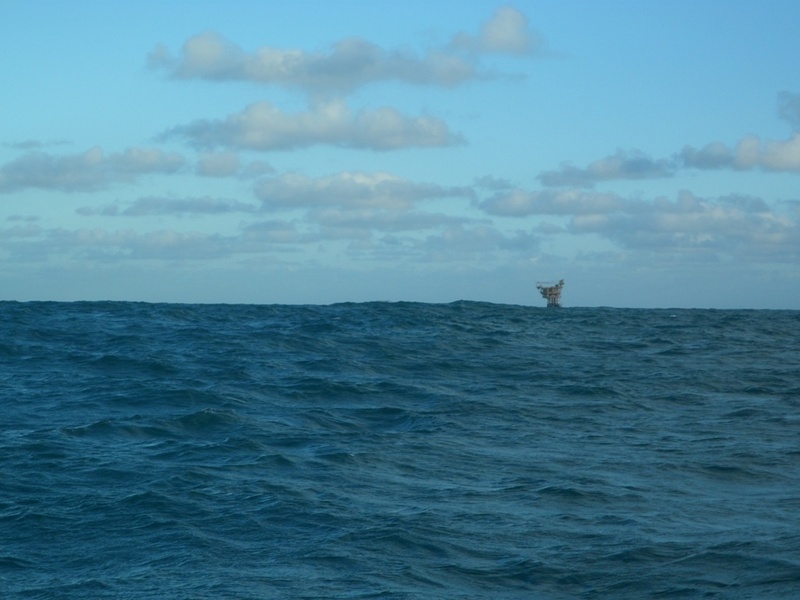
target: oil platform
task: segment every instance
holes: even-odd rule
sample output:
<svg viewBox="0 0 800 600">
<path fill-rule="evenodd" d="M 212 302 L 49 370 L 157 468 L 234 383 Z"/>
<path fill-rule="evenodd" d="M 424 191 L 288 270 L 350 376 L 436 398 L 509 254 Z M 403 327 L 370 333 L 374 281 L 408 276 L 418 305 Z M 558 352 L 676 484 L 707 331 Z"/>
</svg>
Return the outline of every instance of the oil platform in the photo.
<svg viewBox="0 0 800 600">
<path fill-rule="evenodd" d="M 537 283 L 537 288 L 540 292 L 543 298 L 547 299 L 547 307 L 561 308 L 561 293 L 564 285 L 564 281 L 562 278 L 557 284 L 540 282 Z"/>
</svg>

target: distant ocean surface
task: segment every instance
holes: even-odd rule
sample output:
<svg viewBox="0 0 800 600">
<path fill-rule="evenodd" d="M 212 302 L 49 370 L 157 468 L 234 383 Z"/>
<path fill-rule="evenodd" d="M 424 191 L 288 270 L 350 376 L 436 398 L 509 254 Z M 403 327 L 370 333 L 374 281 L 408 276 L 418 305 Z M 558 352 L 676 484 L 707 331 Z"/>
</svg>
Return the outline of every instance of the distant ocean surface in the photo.
<svg viewBox="0 0 800 600">
<path fill-rule="evenodd" d="M 0 599 L 167 599 L 768 598 L 800 598 L 800 311 L 668 310 L 527 307 L 471 302 L 446 304 L 366 303 L 319 306 L 180 305 L 113 302 L 39 303 L 0 302 Z"/>
</svg>

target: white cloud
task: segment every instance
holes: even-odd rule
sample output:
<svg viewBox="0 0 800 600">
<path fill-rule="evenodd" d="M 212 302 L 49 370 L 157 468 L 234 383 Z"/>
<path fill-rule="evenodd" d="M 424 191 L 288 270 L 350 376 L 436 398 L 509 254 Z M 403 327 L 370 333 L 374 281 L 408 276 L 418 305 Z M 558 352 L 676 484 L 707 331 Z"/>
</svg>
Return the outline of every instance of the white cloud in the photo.
<svg viewBox="0 0 800 600">
<path fill-rule="evenodd" d="M 407 210 L 417 202 L 424 200 L 449 197 L 471 197 L 471 191 L 467 188 L 447 188 L 435 184 L 412 182 L 388 173 L 343 172 L 334 175 L 316 178 L 295 174 L 287 174 L 277 177 L 264 179 L 257 184 L 255 192 L 265 208 L 270 210 L 315 207 L 370 207 L 388 210 Z"/>
<path fill-rule="evenodd" d="M 313 242 L 318 241 L 319 237 L 317 235 L 305 233 L 300 231 L 296 224 L 287 221 L 279 220 L 268 220 L 250 224 L 244 228 L 243 237 L 246 243 L 252 242 L 274 244 L 296 244 Z"/>
<path fill-rule="evenodd" d="M 453 38 L 452 46 L 478 52 L 502 53 L 520 55 L 528 54 L 538 49 L 541 45 L 540 37 L 529 29 L 527 17 L 520 11 L 510 6 L 505 6 L 498 9 L 490 20 L 483 25 L 479 34 L 475 36 L 465 33 L 458 34 Z"/>
<path fill-rule="evenodd" d="M 40 150 L 44 148 L 52 146 L 69 145 L 70 142 L 63 140 L 45 141 L 35 140 L 25 140 L 21 141 L 13 142 L 1 144 L 4 146 L 15 150 L 28 151 Z"/>
<path fill-rule="evenodd" d="M 516 189 L 511 191 L 499 193 L 480 203 L 480 207 L 489 214 L 500 216 L 515 217 L 521 217 L 531 215 L 565 215 L 588 214 L 604 214 L 619 210 L 625 205 L 621 198 L 613 194 L 589 193 L 577 190 L 555 191 L 546 190 L 538 191 L 527 191 Z"/>
<path fill-rule="evenodd" d="M 382 244 L 374 237 L 379 233 L 403 234 L 412 232 L 427 231 L 459 226 L 466 223 L 468 219 L 440 214 L 413 211 L 409 212 L 398 212 L 375 209 L 349 209 L 332 208 L 312 211 L 303 220 L 303 228 L 298 223 L 281 220 L 270 220 L 253 223 L 244 227 L 244 239 L 249 242 L 261 242 L 281 244 L 316 244 L 323 242 L 349 241 L 355 243 L 354 249 L 374 251 Z M 418 245 L 419 241 L 414 242 L 410 237 L 399 243 L 409 247 Z M 402 238 L 394 237 L 396 241 Z"/>
<path fill-rule="evenodd" d="M 21 241 L 11 239 L 5 235 L 0 236 L 0 247 L 21 260 L 45 262 L 51 257 L 60 261 L 71 260 L 116 261 L 128 259 L 183 260 L 198 260 L 228 256 L 233 250 L 234 240 L 221 235 L 196 232 L 179 232 L 167 230 L 140 232 L 128 229 L 110 231 L 100 228 L 83 228 L 75 229 L 55 228 L 38 230 L 38 234 Z"/>
<path fill-rule="evenodd" d="M 268 162 L 260 160 L 254 160 L 247 164 L 240 172 L 240 177 L 247 178 L 255 178 L 274 173 L 275 169 Z"/>
<path fill-rule="evenodd" d="M 529 232 L 519 231 L 510 234 L 505 233 L 490 225 L 480 224 L 467 227 L 461 225 L 450 227 L 443 232 L 430 235 L 420 243 L 420 247 L 424 252 L 427 259 L 435 261 L 460 261 L 468 257 L 473 258 L 476 254 L 490 260 L 501 252 L 510 252 L 527 254 L 537 251 L 541 241 L 539 237 Z"/>
<path fill-rule="evenodd" d="M 341 174 L 317 179 L 294 176 L 275 177 L 270 188 L 280 207 L 301 210 L 293 220 L 268 220 L 242 224 L 240 232 L 229 235 L 202 232 L 109 230 L 99 228 L 47 229 L 38 223 L 19 223 L 0 231 L 0 250 L 21 261 L 54 261 L 187 260 L 228 258 L 245 255 L 269 256 L 272 252 L 294 253 L 298 265 L 310 260 L 309 252 L 341 255 L 342 251 L 359 260 L 461 261 L 478 257 L 491 260 L 538 253 L 541 235 L 596 236 L 609 240 L 626 251 L 756 262 L 763 260 L 792 265 L 800 260 L 800 204 L 786 203 L 775 208 L 757 197 L 737 196 L 708 199 L 685 192 L 673 199 L 625 200 L 615 195 L 580 192 L 525 192 L 520 189 L 505 195 L 500 194 L 479 206 L 491 214 L 505 216 L 555 215 L 565 217 L 564 226 L 532 222 L 526 230 L 510 231 L 490 222 L 445 213 L 421 211 L 416 202 L 441 197 L 438 187 L 412 183 L 386 174 Z M 85 210 L 85 214 L 135 215 L 213 215 L 237 211 L 254 215 L 258 208 L 230 200 L 207 198 L 151 198 L 141 198 L 129 206 L 119 204 Z"/>
<path fill-rule="evenodd" d="M 785 91 L 780 94 L 778 99 L 779 107 L 779 115 L 788 122 L 789 122 L 795 131 L 800 131 L 800 94 L 785 92 Z"/>
<path fill-rule="evenodd" d="M 184 159 L 179 153 L 167 153 L 155 148 L 134 148 L 126 148 L 122 153 L 111 154 L 106 159 L 108 169 L 114 178 L 123 180 L 132 179 L 140 175 L 155 173 L 172 173 L 183 167 Z"/>
<path fill-rule="evenodd" d="M 511 181 L 491 176 L 482 176 L 474 180 L 475 187 L 492 191 L 503 191 L 508 190 L 514 187 Z"/>
<path fill-rule="evenodd" d="M 735 197 L 704 199 L 683 191 L 674 202 L 663 198 L 653 202 L 631 201 L 619 212 L 604 215 L 574 216 L 569 228 L 573 233 L 596 233 L 613 240 L 625 247 L 633 249 L 679 252 L 702 252 L 750 260 L 757 257 L 770 256 L 772 260 L 782 262 L 800 259 L 800 224 L 796 215 L 782 214 L 757 198 Z"/>
<path fill-rule="evenodd" d="M 353 215 L 329 213 L 303 223 L 280 220 L 268 220 L 248 224 L 236 235 L 188 231 L 159 230 L 141 232 L 130 229 L 110 230 L 99 228 L 45 229 L 37 225 L 0 229 L 0 250 L 9 254 L 17 261 L 64 264 L 73 261 L 115 263 L 123 261 L 194 261 L 230 258 L 243 255 L 272 256 L 276 253 L 294 252 L 297 266 L 308 263 L 313 254 L 345 251 L 353 258 L 366 261 L 389 259 L 394 263 L 406 260 L 460 261 L 477 255 L 490 257 L 498 253 L 526 253 L 538 247 L 539 238 L 527 232 L 504 233 L 487 224 L 467 224 L 464 220 L 441 215 L 380 213 Z M 418 236 L 425 231 L 430 233 L 425 237 Z"/>
<path fill-rule="evenodd" d="M 167 69 L 171 76 L 180 79 L 198 78 L 221 81 L 230 80 L 249 81 L 300 89 L 311 92 L 343 93 L 374 82 L 395 80 L 411 84 L 454 87 L 477 76 L 475 65 L 454 53 L 443 50 L 432 50 L 421 56 L 405 51 L 384 49 L 368 41 L 357 38 L 348 38 L 335 43 L 328 52 L 311 52 L 295 49 L 282 49 L 264 46 L 249 54 L 215 32 L 205 32 L 188 39 L 177 59 L 163 46 L 159 46 L 147 57 L 150 67 Z"/>
<path fill-rule="evenodd" d="M 482 53 L 524 55 L 537 51 L 542 45 L 540 37 L 529 29 L 526 16 L 516 8 L 505 6 L 497 10 L 490 20 L 485 23 L 478 34 L 458 33 L 447 48 L 432 48 L 422 53 L 403 50 L 385 49 L 367 40 L 351 37 L 334 42 L 327 51 L 319 52 L 263 46 L 249 53 L 212 30 L 191 37 L 184 44 L 178 56 L 173 56 L 164 45 L 159 45 L 147 56 L 150 68 L 164 69 L 175 79 L 202 79 L 216 81 L 246 81 L 298 89 L 314 94 L 342 94 L 376 82 L 397 81 L 408 84 L 438 86 L 451 88 L 484 76 L 478 67 L 476 55 Z"/>
<path fill-rule="evenodd" d="M 221 152 L 217 153 L 204 153 L 199 157 L 196 172 L 198 175 L 206 177 L 228 177 L 236 174 L 240 169 L 240 163 L 238 155 L 232 152 Z"/>
<path fill-rule="evenodd" d="M 257 160 L 244 164 L 235 152 L 224 151 L 220 152 L 207 152 L 199 155 L 195 171 L 198 176 L 213 178 L 236 177 L 243 179 L 254 178 L 274 173 L 275 169 L 267 161 Z"/>
<path fill-rule="evenodd" d="M 27 238 L 40 236 L 43 232 L 43 228 L 37 224 L 31 223 L 24 225 L 16 225 L 2 230 L 3 236 L 5 239 L 18 238 Z"/>
<path fill-rule="evenodd" d="M 729 168 L 733 165 L 734 159 L 734 154 L 726 145 L 720 142 L 713 142 L 698 150 L 690 146 L 685 146 L 680 155 L 684 165 L 688 167 L 706 170 Z"/>
<path fill-rule="evenodd" d="M 699 197 L 684 191 L 673 201 L 662 197 L 651 201 L 625 199 L 613 194 L 598 194 L 572 190 L 563 192 L 515 190 L 511 192 L 497 194 L 478 205 L 489 214 L 510 217 L 527 217 L 533 215 L 557 215 L 570 218 L 565 229 L 549 226 L 539 231 L 563 232 L 575 235 L 595 234 L 608 239 L 628 249 L 684 253 L 697 252 L 748 260 L 767 256 L 778 262 L 800 261 L 800 209 L 787 202 L 783 211 L 769 205 L 760 198 L 745 196 L 730 196 L 713 199 Z"/>
<path fill-rule="evenodd" d="M 82 191 L 93 191 L 103 189 L 114 183 L 135 181 L 137 177 L 147 174 L 169 174 L 180 170 L 185 162 L 180 154 L 168 153 L 152 148 L 129 148 L 121 153 L 106 155 L 101 147 L 94 147 L 82 153 L 67 155 L 53 155 L 42 152 L 31 153 L 11 161 L 0 167 L 0 192 L 10 192 L 28 188 L 52 189 L 69 192 Z"/>
<path fill-rule="evenodd" d="M 543 186 L 590 187 L 601 181 L 654 179 L 673 177 L 680 169 L 717 170 L 737 170 L 741 171 L 759 169 L 770 172 L 785 172 L 800 173 L 800 130 L 784 140 L 764 140 L 755 135 L 746 136 L 731 147 L 720 141 L 713 141 L 699 148 L 688 145 L 670 158 L 654 159 L 639 150 L 626 151 L 618 150 L 615 154 L 592 162 L 585 168 L 580 168 L 565 162 L 558 169 L 541 172 L 538 177 Z M 800 95 L 783 92 L 779 95 L 779 115 L 791 123 L 796 130 L 800 129 Z"/>
<path fill-rule="evenodd" d="M 355 231 L 382 231 L 393 232 L 426 230 L 463 224 L 470 221 L 470 219 L 438 213 L 432 213 L 417 211 L 409 211 L 401 212 L 370 208 L 357 209 L 328 208 L 311 212 L 308 219 L 328 229 Z"/>
<path fill-rule="evenodd" d="M 104 216 L 148 216 L 153 215 L 220 214 L 236 212 L 256 212 L 257 206 L 232 200 L 204 197 L 168 198 L 158 197 L 141 197 L 125 208 L 118 203 L 94 207 L 81 207 L 75 212 L 85 216 L 99 215 Z"/>
<path fill-rule="evenodd" d="M 737 148 L 737 153 L 734 164 L 736 168 L 746 169 L 758 167 L 771 171 L 783 171 L 800 172 L 800 133 L 797 133 L 787 140 L 783 141 L 763 141 L 755 136 L 750 136 L 740 141 Z"/>
<path fill-rule="evenodd" d="M 417 267 L 424 263 L 445 263 L 471 265 L 477 258 L 484 266 L 499 260 L 506 265 L 510 254 L 514 256 L 527 255 L 538 250 L 540 239 L 531 233 L 521 231 L 506 233 L 488 224 L 442 223 L 443 227 L 439 227 L 424 237 L 416 235 L 404 235 L 390 229 L 383 236 L 366 236 L 361 239 L 354 238 L 348 249 L 352 257 L 362 259 L 390 260 L 395 268 L 405 262 L 411 262 Z M 356 232 L 364 231 L 357 228 Z"/>
<path fill-rule="evenodd" d="M 162 135 L 166 138 L 181 137 L 197 148 L 221 147 L 267 151 L 290 150 L 324 144 L 345 147 L 378 150 L 392 150 L 411 147 L 441 147 L 463 143 L 462 136 L 450 132 L 444 121 L 428 116 L 413 117 L 405 115 L 392 108 L 364 109 L 354 113 L 341 101 L 332 101 L 316 104 L 304 113 L 286 113 L 271 103 L 262 101 L 250 105 L 240 112 L 230 115 L 223 120 L 199 120 L 189 124 L 172 128 Z"/>
<path fill-rule="evenodd" d="M 686 167 L 701 169 L 730 169 L 743 170 L 760 169 L 777 172 L 800 172 L 800 133 L 796 133 L 787 140 L 762 140 L 757 136 L 748 136 L 740 140 L 734 150 L 720 142 L 713 142 L 698 150 L 688 145 L 682 150 L 680 155 Z"/>
<path fill-rule="evenodd" d="M 800 132 L 785 140 L 765 140 L 753 135 L 743 138 L 732 148 L 719 141 L 712 142 L 698 149 L 688 145 L 672 158 L 653 159 L 639 151 L 618 151 L 613 155 L 592 162 L 585 168 L 576 167 L 564 162 L 557 170 L 545 171 L 537 177 L 543 185 L 550 187 L 591 187 L 599 182 L 613 180 L 635 180 L 669 178 L 674 176 L 682 167 L 703 170 L 746 170 L 759 169 L 775 172 L 800 172 Z"/>
<path fill-rule="evenodd" d="M 546 186 L 590 187 L 599 181 L 618 180 L 637 180 L 672 177 L 675 169 L 673 161 L 663 159 L 655 160 L 638 151 L 631 151 L 627 152 L 619 150 L 614 155 L 600 159 L 591 163 L 584 169 L 565 164 L 555 171 L 547 171 L 540 174 L 537 178 Z"/>
</svg>

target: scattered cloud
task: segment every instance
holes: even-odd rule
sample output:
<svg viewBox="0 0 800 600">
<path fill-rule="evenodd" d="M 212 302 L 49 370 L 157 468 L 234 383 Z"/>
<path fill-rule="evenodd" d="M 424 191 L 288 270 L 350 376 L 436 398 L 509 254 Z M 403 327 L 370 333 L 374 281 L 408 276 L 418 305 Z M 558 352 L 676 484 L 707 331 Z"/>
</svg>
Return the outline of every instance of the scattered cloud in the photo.
<svg viewBox="0 0 800 600">
<path fill-rule="evenodd" d="M 170 76 L 177 79 L 204 79 L 220 81 L 246 81 L 298 89 L 313 93 L 346 93 L 368 84 L 383 81 L 398 81 L 409 84 L 454 87 L 478 76 L 475 65 L 458 55 L 441 50 L 432 50 L 420 56 L 407 51 L 384 49 L 364 39 L 349 38 L 338 41 L 326 52 L 310 52 L 302 50 L 262 47 L 249 54 L 216 32 L 209 31 L 194 36 L 185 43 L 178 57 L 173 57 L 163 45 L 151 52 L 147 60 L 150 67 L 166 69 Z"/>
<path fill-rule="evenodd" d="M 149 188 L 111 203 L 107 197 L 94 206 L 82 198 L 74 203 L 80 216 L 118 218 L 81 220 L 81 224 L 119 223 L 122 217 L 157 217 L 125 220 L 140 229 L 48 227 L 49 217 L 11 215 L 0 230 L 0 253 L 22 260 L 85 261 L 222 259 L 252 254 L 260 261 L 274 252 L 291 253 L 310 263 L 321 255 L 412 263 L 502 258 L 538 256 L 545 237 L 570 238 L 566 252 L 588 239 L 614 247 L 615 254 L 644 257 L 652 255 L 769 260 L 781 265 L 800 263 L 800 201 L 780 202 L 744 195 L 704 198 L 688 192 L 647 200 L 592 190 L 600 183 L 674 178 L 684 170 L 800 173 L 800 93 L 781 92 L 776 113 L 794 129 L 786 140 L 764 139 L 755 135 L 686 147 L 662 159 L 638 150 L 618 150 L 581 167 L 567 162 L 537 175 L 542 189 L 527 191 L 503 176 L 479 176 L 463 187 L 409 180 L 387 172 L 344 171 L 325 176 L 280 172 L 265 160 L 247 160 L 250 152 L 292 151 L 320 146 L 388 152 L 413 148 L 448 148 L 466 143 L 463 135 L 435 116 L 407 114 L 389 106 L 357 108 L 344 99 L 346 94 L 383 82 L 450 89 L 492 76 L 483 66 L 498 55 L 521 57 L 542 54 L 545 44 L 520 10 L 504 5 L 476 31 L 454 35 L 443 45 L 420 49 L 391 49 L 357 37 L 341 39 L 318 51 L 264 46 L 247 51 L 212 30 L 192 36 L 175 55 L 162 44 L 149 53 L 148 64 L 177 80 L 238 81 L 285 88 L 307 93 L 308 107 L 292 112 L 263 99 L 220 118 L 200 119 L 166 129 L 153 143 L 181 141 L 197 152 L 191 159 L 155 147 L 133 147 L 112 154 L 97 146 L 81 152 L 58 153 L 56 147 L 70 142 L 25 140 L 1 144 L 22 155 L 0 166 L 0 194 L 29 189 L 92 193 L 152 175 L 186 174 L 180 185 L 202 186 L 196 196 Z M 236 215 L 224 220 L 230 233 L 219 233 L 220 215 Z M 253 181 L 212 181 L 208 179 L 245 178 Z M 315 156 L 306 168 L 320 168 Z M 216 188 L 230 197 L 212 196 Z M 202 231 L 181 231 L 191 224 Z M 327 164 L 339 164 L 341 152 Z"/>
<path fill-rule="evenodd" d="M 258 209 L 255 205 L 229 200 L 206 197 L 194 198 L 190 197 L 181 198 L 142 197 L 136 200 L 125 208 L 118 203 L 95 207 L 82 207 L 77 209 L 77 213 L 86 216 L 134 216 L 204 214 L 214 215 L 237 212 L 254 212 Z"/>
<path fill-rule="evenodd" d="M 267 162 L 258 160 L 243 164 L 238 155 L 234 152 L 223 151 L 202 153 L 198 158 L 195 173 L 199 176 L 212 178 L 237 177 L 244 179 L 254 178 L 274 173 L 275 169 Z"/>
<path fill-rule="evenodd" d="M 290 220 L 272 219 L 243 223 L 238 233 L 228 235 L 164 230 L 140 232 L 129 229 L 109 230 L 100 228 L 48 229 L 38 222 L 17 222 L 0 232 L 0 250 L 22 260 L 84 260 L 111 261 L 125 259 L 171 260 L 215 259 L 248 254 L 262 255 L 285 248 L 327 253 L 339 242 L 348 243 L 347 252 L 361 260 L 459 261 L 478 256 L 491 260 L 507 255 L 526 256 L 539 252 L 542 236 L 600 236 L 626 251 L 701 256 L 711 260 L 730 258 L 793 264 L 800 260 L 800 202 L 771 206 L 759 197 L 736 195 L 710 199 L 683 192 L 673 200 L 664 197 L 648 201 L 578 190 L 498 193 L 478 206 L 491 215 L 521 218 L 550 215 L 563 218 L 562 225 L 537 221 L 515 231 L 504 230 L 489 221 L 417 209 L 416 201 L 440 196 L 433 185 L 415 184 L 382 174 L 340 174 L 324 179 L 274 177 L 273 196 L 281 207 L 302 209 Z M 139 216 L 178 216 L 188 214 L 209 218 L 226 213 L 258 214 L 258 207 L 229 200 L 206 198 L 167 198 L 147 197 L 126 206 L 119 204 L 79 211 L 86 215 Z M 376 190 L 386 185 L 382 192 L 371 197 L 365 190 Z"/>
<path fill-rule="evenodd" d="M 605 214 L 620 210 L 625 203 L 618 195 L 610 194 L 588 193 L 580 190 L 554 191 L 550 190 L 528 191 L 515 189 L 508 192 L 500 192 L 481 202 L 479 206 L 490 215 L 510 217 L 522 217 L 530 215 L 562 215 Z"/>
<path fill-rule="evenodd" d="M 29 223 L 24 225 L 16 225 L 2 230 L 3 237 L 7 240 L 14 238 L 26 238 L 39 236 L 43 231 L 42 227 L 33 223 Z"/>
<path fill-rule="evenodd" d="M 686 167 L 701 169 L 732 169 L 739 170 L 762 169 L 768 171 L 800 172 L 800 133 L 796 133 L 787 140 L 762 140 L 757 136 L 748 136 L 740 140 L 733 149 L 720 142 L 713 142 L 698 150 L 688 145 L 681 151 L 680 156 Z"/>
<path fill-rule="evenodd" d="M 64 145 L 70 145 L 71 142 L 64 140 L 46 141 L 48 142 L 37 140 L 24 140 L 22 141 L 11 142 L 2 144 L 4 146 L 14 150 L 29 151 L 40 150 L 46 147 Z"/>
<path fill-rule="evenodd" d="M 450 197 L 472 198 L 472 189 L 460 187 L 445 187 L 434 184 L 409 181 L 388 173 L 343 172 L 330 176 L 314 178 L 298 174 L 287 174 L 259 181 L 255 190 L 256 195 L 261 201 L 264 208 L 270 210 L 317 207 L 380 208 L 387 210 L 406 210 L 419 201 Z"/>
<path fill-rule="evenodd" d="M 639 199 L 626 199 L 613 194 L 589 193 L 577 190 L 554 192 L 549 190 L 528 192 L 516 190 L 497 194 L 479 205 L 492 216 L 525 217 L 532 215 L 556 215 L 570 218 L 565 229 L 553 228 L 553 232 L 562 232 L 575 235 L 594 234 L 604 237 L 628 249 L 685 252 L 690 250 L 737 257 L 769 256 L 779 262 L 800 260 L 800 211 L 788 202 L 784 211 L 771 207 L 763 199 L 746 196 L 728 196 L 715 199 L 701 198 L 683 191 L 674 201 L 661 197 L 650 202 Z"/>
<path fill-rule="evenodd" d="M 522 231 L 506 233 L 488 224 L 476 224 L 454 223 L 438 229 L 423 237 L 412 235 L 403 235 L 390 231 L 383 235 L 353 241 L 348 248 L 353 257 L 382 260 L 387 259 L 396 265 L 406 261 L 411 261 L 418 265 L 422 263 L 434 263 L 469 264 L 478 258 L 483 264 L 498 260 L 506 264 L 509 255 L 529 255 L 538 251 L 540 238 L 530 233 Z"/>
<path fill-rule="evenodd" d="M 566 163 L 557 170 L 543 172 L 537 177 L 544 186 L 591 187 L 602 181 L 628 179 L 638 180 L 670 177 L 674 175 L 675 167 L 673 160 L 663 159 L 655 160 L 638 151 L 623 151 L 619 150 L 614 155 L 600 159 L 591 163 L 584 170 Z"/>
<path fill-rule="evenodd" d="M 394 232 L 420 231 L 440 228 L 444 226 L 462 225 L 472 219 L 439 213 L 433 213 L 418 211 L 406 211 L 402 212 L 371 209 L 355 209 L 329 208 L 310 212 L 309 220 L 317 223 L 327 230 L 345 231 L 352 232 L 356 231 L 369 232 L 373 231 Z"/>
<path fill-rule="evenodd" d="M 521 231 L 506 233 L 488 224 L 463 225 L 456 224 L 440 232 L 435 232 L 420 240 L 416 238 L 405 240 L 404 243 L 426 260 L 432 262 L 460 262 L 466 259 L 474 260 L 477 256 L 484 260 L 492 260 L 508 253 L 527 255 L 537 252 L 542 238 L 529 232 Z M 398 245 L 396 237 L 388 239 Z"/>
<path fill-rule="evenodd" d="M 664 199 L 649 203 L 637 202 L 629 204 L 626 209 L 617 213 L 605 215 L 576 216 L 570 225 L 570 230 L 575 233 L 596 233 L 608 238 L 629 249 L 687 252 L 698 251 L 727 256 L 754 258 L 769 256 L 771 260 L 792 262 L 800 258 L 800 224 L 796 218 L 771 210 L 760 200 L 733 197 L 711 200 L 697 197 L 688 192 L 682 192 L 674 202 Z"/>
<path fill-rule="evenodd" d="M 453 37 L 451 46 L 457 49 L 464 49 L 474 52 L 482 52 L 521 55 L 531 54 L 542 47 L 542 41 L 540 36 L 529 29 L 527 17 L 520 11 L 510 6 L 505 6 L 498 9 L 490 20 L 485 23 L 477 36 L 465 33 L 460 33 Z"/>
<path fill-rule="evenodd" d="M 482 176 L 474 180 L 474 184 L 476 188 L 494 191 L 508 190 L 514 187 L 513 183 L 506 179 L 498 178 L 491 176 Z"/>
<path fill-rule="evenodd" d="M 154 148 L 129 148 L 121 153 L 106 155 L 101 147 L 94 147 L 82 153 L 66 155 L 54 155 L 41 152 L 30 153 L 0 166 L 0 194 L 31 188 L 47 189 L 69 192 L 102 190 L 114 183 L 124 182 L 129 183 L 146 174 L 168 174 L 176 172 L 183 167 L 184 159 L 180 154 L 164 152 Z"/>
<path fill-rule="evenodd" d="M 319 236 L 300 231 L 295 223 L 282 220 L 267 220 L 250 224 L 245 227 L 243 231 L 243 239 L 245 243 L 290 244 L 312 243 L 319 241 Z"/>
<path fill-rule="evenodd" d="M 340 213 L 341 220 L 329 213 L 304 223 L 281 220 L 267 220 L 247 224 L 235 235 L 201 232 L 185 232 L 166 230 L 139 232 L 131 229 L 109 230 L 98 228 L 67 229 L 63 228 L 46 229 L 34 223 L 0 230 L 0 250 L 11 255 L 17 260 L 45 262 L 51 259 L 61 262 L 69 260 L 111 262 L 123 260 L 177 260 L 188 261 L 229 258 L 238 255 L 270 255 L 274 252 L 285 252 L 287 247 L 325 254 L 338 244 L 350 254 L 362 260 L 393 260 L 459 261 L 476 255 L 489 256 L 498 253 L 526 253 L 538 247 L 539 237 L 522 231 L 507 234 L 487 224 L 466 224 L 465 220 L 439 215 L 412 214 L 398 215 L 379 214 L 355 216 L 351 214 Z M 424 238 L 417 234 L 425 231 L 430 232 Z"/>
<path fill-rule="evenodd" d="M 19 260 L 32 261 L 45 261 L 49 258 L 102 261 L 117 261 L 121 259 L 196 260 L 220 258 L 231 254 L 233 239 L 217 234 L 194 232 L 180 232 L 167 230 L 144 232 L 138 232 L 131 229 L 107 230 L 100 228 L 84 228 L 74 229 L 58 228 L 40 229 L 23 239 L 14 240 L 7 235 L 8 230 L 0 232 L 0 248 L 11 254 Z"/>
<path fill-rule="evenodd" d="M 681 151 L 680 155 L 682 162 L 686 167 L 704 170 L 724 169 L 732 167 L 734 163 L 734 156 L 732 151 L 722 142 L 712 142 L 700 149 L 696 149 L 691 146 L 687 146 Z"/>
<path fill-rule="evenodd" d="M 254 160 L 249 163 L 240 171 L 239 176 L 243 178 L 255 178 L 274 173 L 276 172 L 272 165 L 265 161 L 259 160 Z"/>
<path fill-rule="evenodd" d="M 462 135 L 451 132 L 443 121 L 428 116 L 411 117 L 391 108 L 363 109 L 354 113 L 341 101 L 331 101 L 314 105 L 308 111 L 300 113 L 286 113 L 271 103 L 264 101 L 249 105 L 241 112 L 230 115 L 223 120 L 199 120 L 187 125 L 175 127 L 162 134 L 162 139 L 183 138 L 194 147 L 205 149 L 220 147 L 266 151 L 291 150 L 325 144 L 343 147 L 379 150 L 393 150 L 412 147 L 437 147 L 457 145 L 463 143 Z"/>
<path fill-rule="evenodd" d="M 148 56 L 147 63 L 153 69 L 164 69 L 174 79 L 202 79 L 216 81 L 244 81 L 303 90 L 313 94 L 343 94 L 376 82 L 396 81 L 408 84 L 436 86 L 451 88 L 486 75 L 481 73 L 474 55 L 481 53 L 528 55 L 542 48 L 541 38 L 529 29 L 526 16 L 517 9 L 508 6 L 498 9 L 492 18 L 482 26 L 479 34 L 458 33 L 448 47 L 430 49 L 421 53 L 383 48 L 365 39 L 352 37 L 336 41 L 326 51 L 318 52 L 262 46 L 251 52 L 246 51 L 216 32 L 208 31 L 193 36 L 186 41 L 177 56 L 173 56 L 166 46 L 158 45 Z"/>
<path fill-rule="evenodd" d="M 800 131 L 800 94 L 796 93 L 792 93 L 784 91 L 780 93 L 778 98 L 779 112 L 779 116 L 787 121 L 792 127 L 794 131 Z"/>
<path fill-rule="evenodd" d="M 543 171 L 537 178 L 544 186 L 551 187 L 591 188 L 599 182 L 615 180 L 634 180 L 671 178 L 680 170 L 686 168 L 702 170 L 746 170 L 761 169 L 767 171 L 800 173 L 800 133 L 796 133 L 786 140 L 764 140 L 754 135 L 744 137 L 732 148 L 719 141 L 712 142 L 698 149 L 689 144 L 671 158 L 654 159 L 639 151 L 618 151 L 613 155 L 592 162 L 585 169 L 564 162 L 557 170 Z"/>
<path fill-rule="evenodd" d="M 207 153 L 203 154 L 199 157 L 196 171 L 198 175 L 205 177 L 228 177 L 234 175 L 239 172 L 241 166 L 238 155 L 232 152 L 222 152 L 220 153 Z"/>
<path fill-rule="evenodd" d="M 244 227 L 244 237 L 246 241 L 274 244 L 294 244 L 317 245 L 327 242 L 348 241 L 362 244 L 367 240 L 371 240 L 375 232 L 372 227 L 374 223 L 367 220 L 359 222 L 357 218 L 349 223 L 337 222 L 328 215 L 324 216 L 308 214 L 305 218 L 293 222 L 284 220 L 269 220 L 257 222 Z M 344 218 L 354 217 L 349 212 Z"/>
</svg>

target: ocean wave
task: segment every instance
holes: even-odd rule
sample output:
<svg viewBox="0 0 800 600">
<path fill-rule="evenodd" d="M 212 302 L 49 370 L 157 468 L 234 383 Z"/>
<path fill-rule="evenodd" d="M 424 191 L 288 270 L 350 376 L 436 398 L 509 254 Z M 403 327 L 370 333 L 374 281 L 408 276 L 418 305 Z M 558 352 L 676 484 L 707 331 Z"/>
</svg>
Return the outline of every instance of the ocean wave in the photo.
<svg viewBox="0 0 800 600">
<path fill-rule="evenodd" d="M 0 495 L 0 590 L 8 597 L 59 598 L 476 598 L 790 597 L 800 583 L 797 415 L 800 378 L 800 319 L 796 312 L 593 309 L 545 309 L 466 302 L 449 304 L 373 303 L 324 306 L 217 306 L 102 303 L 2 303 L 0 358 L 3 392 Z"/>
</svg>

